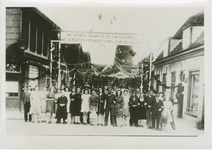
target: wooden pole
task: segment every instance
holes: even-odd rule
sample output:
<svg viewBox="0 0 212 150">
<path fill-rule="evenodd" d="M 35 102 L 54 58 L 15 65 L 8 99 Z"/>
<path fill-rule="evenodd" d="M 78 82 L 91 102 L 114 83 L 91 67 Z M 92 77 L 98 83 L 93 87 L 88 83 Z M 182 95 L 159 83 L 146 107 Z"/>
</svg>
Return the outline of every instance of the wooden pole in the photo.
<svg viewBox="0 0 212 150">
<path fill-rule="evenodd" d="M 61 84 L 61 44 L 59 41 L 58 45 L 59 43 L 58 56 L 58 90 L 60 88 Z"/>
</svg>

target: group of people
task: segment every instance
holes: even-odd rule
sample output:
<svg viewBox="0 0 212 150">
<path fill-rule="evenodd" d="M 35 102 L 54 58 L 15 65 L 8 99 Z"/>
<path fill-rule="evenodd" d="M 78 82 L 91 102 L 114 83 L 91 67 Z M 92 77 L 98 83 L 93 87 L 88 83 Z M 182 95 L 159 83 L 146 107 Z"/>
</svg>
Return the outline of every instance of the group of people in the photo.
<svg viewBox="0 0 212 150">
<path fill-rule="evenodd" d="M 53 114 L 55 113 L 56 123 L 62 123 L 66 124 L 69 116 L 70 116 L 70 124 L 82 124 L 86 125 L 89 124 L 92 126 L 107 126 L 109 121 L 112 126 L 116 127 L 129 126 L 142 127 L 146 126 L 150 129 L 157 130 L 162 130 L 167 131 L 167 126 L 171 119 L 173 107 L 172 106 L 172 102 L 170 100 L 170 93 L 166 92 L 165 97 L 162 92 L 158 93 L 155 93 L 151 90 L 147 93 L 140 92 L 140 89 L 133 90 L 110 88 L 112 87 L 94 89 L 84 88 L 83 89 L 77 88 L 72 88 L 71 90 L 67 87 L 61 89 L 57 89 L 57 91 L 52 87 L 48 90 L 44 86 L 42 91 L 38 91 L 38 86 L 36 86 L 32 92 L 28 86 L 24 92 L 22 99 L 24 104 L 24 116 L 26 123 L 27 121 L 38 122 L 45 122 L 52 123 Z"/>
</svg>

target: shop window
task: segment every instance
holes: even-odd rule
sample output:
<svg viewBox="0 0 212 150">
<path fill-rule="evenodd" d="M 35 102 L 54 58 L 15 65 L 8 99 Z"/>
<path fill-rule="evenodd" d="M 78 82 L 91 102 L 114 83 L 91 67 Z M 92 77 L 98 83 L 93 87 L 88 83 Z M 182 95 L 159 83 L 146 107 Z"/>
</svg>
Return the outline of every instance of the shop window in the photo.
<svg viewBox="0 0 212 150">
<path fill-rule="evenodd" d="M 197 114 L 198 109 L 199 93 L 199 82 L 200 72 L 198 71 L 192 71 L 190 72 L 189 81 L 189 91 L 188 95 L 187 108 L 187 112 L 194 114 Z"/>
</svg>

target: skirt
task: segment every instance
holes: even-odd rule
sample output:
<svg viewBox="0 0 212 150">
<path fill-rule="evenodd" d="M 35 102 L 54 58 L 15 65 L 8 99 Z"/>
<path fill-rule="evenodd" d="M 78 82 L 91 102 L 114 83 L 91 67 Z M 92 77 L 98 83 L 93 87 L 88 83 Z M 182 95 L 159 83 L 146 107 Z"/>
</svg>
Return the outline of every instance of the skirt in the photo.
<svg viewBox="0 0 212 150">
<path fill-rule="evenodd" d="M 123 117 L 123 109 L 124 108 L 120 107 L 120 105 L 115 105 L 115 116 L 121 117 L 122 115 Z"/>
<path fill-rule="evenodd" d="M 47 100 L 46 103 L 46 112 L 49 113 L 55 113 L 55 104 L 54 100 Z"/>
<path fill-rule="evenodd" d="M 130 116 L 130 114 L 129 107 L 126 108 L 125 106 L 123 109 L 123 116 L 127 116 L 126 117 Z"/>
</svg>

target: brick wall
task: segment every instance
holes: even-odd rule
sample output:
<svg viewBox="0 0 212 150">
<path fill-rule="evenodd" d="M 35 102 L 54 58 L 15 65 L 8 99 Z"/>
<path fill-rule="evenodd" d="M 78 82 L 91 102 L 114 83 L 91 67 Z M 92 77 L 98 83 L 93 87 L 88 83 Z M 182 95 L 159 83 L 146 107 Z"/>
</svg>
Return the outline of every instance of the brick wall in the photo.
<svg viewBox="0 0 212 150">
<path fill-rule="evenodd" d="M 19 38 L 21 25 L 21 9 L 19 8 L 6 8 L 6 48 L 10 45 L 16 43 Z"/>
</svg>

